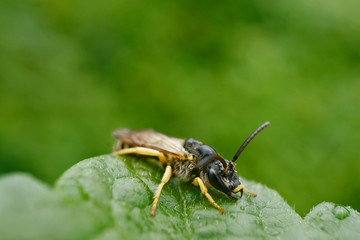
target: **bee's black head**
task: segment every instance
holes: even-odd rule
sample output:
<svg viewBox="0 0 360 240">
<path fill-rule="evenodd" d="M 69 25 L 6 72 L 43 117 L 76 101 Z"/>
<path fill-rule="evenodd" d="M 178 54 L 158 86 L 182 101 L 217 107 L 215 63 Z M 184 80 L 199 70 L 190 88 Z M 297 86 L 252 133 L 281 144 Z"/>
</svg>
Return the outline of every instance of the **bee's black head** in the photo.
<svg viewBox="0 0 360 240">
<path fill-rule="evenodd" d="M 232 194 L 240 192 L 241 196 L 242 196 L 244 190 L 250 194 L 256 197 L 256 194 L 251 192 L 247 189 L 240 183 L 239 178 L 234 168 L 235 163 L 239 156 L 246 147 L 252 140 L 255 136 L 265 128 L 271 124 L 269 122 L 265 122 L 265 123 L 259 126 L 244 142 L 240 147 L 234 156 L 231 162 L 215 156 L 219 160 L 213 161 L 209 161 L 209 164 L 206 166 L 205 173 L 209 183 L 218 190 L 226 194 L 231 198 L 233 198 Z"/>
<path fill-rule="evenodd" d="M 232 163 L 226 160 L 227 165 L 228 167 L 227 172 L 221 161 L 217 160 L 207 165 L 204 170 L 205 177 L 207 178 L 209 184 L 216 189 L 226 194 L 229 198 L 236 199 L 233 195 L 240 192 L 240 198 L 243 193 L 243 187 L 240 182 L 239 177 L 234 168 Z"/>
<path fill-rule="evenodd" d="M 199 161 L 194 169 L 195 174 L 200 174 L 207 184 L 224 193 L 231 198 L 234 198 L 233 194 L 240 193 L 240 198 L 242 195 L 244 190 L 250 194 L 256 197 L 256 194 L 251 192 L 240 183 L 239 177 L 234 169 L 236 161 L 240 155 L 246 147 L 252 140 L 255 136 L 265 128 L 271 124 L 269 122 L 265 122 L 265 123 L 258 127 L 244 142 L 240 147 L 234 156 L 231 162 L 225 159 L 218 155 L 214 149 L 207 145 L 205 145 L 200 142 L 193 139 L 188 139 L 185 143 L 185 148 L 196 157 L 200 160 Z"/>
</svg>

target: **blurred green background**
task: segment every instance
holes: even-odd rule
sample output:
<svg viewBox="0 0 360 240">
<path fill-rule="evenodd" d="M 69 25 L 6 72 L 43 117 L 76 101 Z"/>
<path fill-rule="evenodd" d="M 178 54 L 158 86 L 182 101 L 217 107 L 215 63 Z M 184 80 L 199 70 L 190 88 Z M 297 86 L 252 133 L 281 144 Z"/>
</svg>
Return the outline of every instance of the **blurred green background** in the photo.
<svg viewBox="0 0 360 240">
<path fill-rule="evenodd" d="M 252 142 L 239 160 L 237 167 L 240 175 L 275 189 L 303 216 L 312 206 L 323 201 L 331 201 L 360 209 L 360 107 L 360 2 L 348 0 L 288 1 L 123 1 L 119 0 L 107 1 L 24 1 L 2 0 L 0 7 L 0 173 L 24 171 L 52 184 L 68 168 L 82 159 L 110 152 L 114 141 L 111 136 L 112 130 L 120 127 L 153 128 L 168 135 L 185 138 L 192 137 L 211 145 L 224 157 L 231 158 L 245 138 L 259 125 L 268 120 L 272 124 Z"/>
</svg>

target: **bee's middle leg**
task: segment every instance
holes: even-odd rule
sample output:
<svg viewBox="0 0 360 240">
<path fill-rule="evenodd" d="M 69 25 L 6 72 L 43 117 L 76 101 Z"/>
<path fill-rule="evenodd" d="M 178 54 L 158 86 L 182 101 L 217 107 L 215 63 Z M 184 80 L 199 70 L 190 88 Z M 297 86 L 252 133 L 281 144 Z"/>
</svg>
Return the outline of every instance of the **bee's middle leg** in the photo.
<svg viewBox="0 0 360 240">
<path fill-rule="evenodd" d="M 116 155 L 137 154 L 139 155 L 148 156 L 153 156 L 158 158 L 163 165 L 166 165 L 167 163 L 167 159 L 165 155 L 161 152 L 154 149 L 147 148 L 143 147 L 134 147 L 130 148 L 126 148 L 116 151 L 115 151 L 111 154 Z"/>
<path fill-rule="evenodd" d="M 210 202 L 212 204 L 222 212 L 220 213 L 224 213 L 226 211 L 218 205 L 211 196 L 208 192 L 208 190 L 204 183 L 201 179 L 202 178 L 197 177 L 193 180 L 193 184 L 196 186 L 199 186 L 202 194 L 204 194 L 206 197 Z"/>
<path fill-rule="evenodd" d="M 169 165 L 167 165 L 165 171 L 165 172 L 162 178 L 161 182 L 158 187 L 156 191 L 154 196 L 154 200 L 152 205 L 152 209 L 150 213 L 151 216 L 154 216 L 156 208 L 160 195 L 161 192 L 164 185 L 170 180 L 172 173 L 172 167 Z"/>
</svg>

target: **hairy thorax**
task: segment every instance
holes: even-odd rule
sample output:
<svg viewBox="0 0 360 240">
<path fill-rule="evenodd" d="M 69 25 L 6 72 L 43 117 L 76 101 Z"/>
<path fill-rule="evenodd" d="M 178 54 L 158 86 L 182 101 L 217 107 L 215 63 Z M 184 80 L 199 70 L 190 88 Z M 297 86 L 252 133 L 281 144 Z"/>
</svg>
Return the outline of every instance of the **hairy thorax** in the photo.
<svg viewBox="0 0 360 240">
<path fill-rule="evenodd" d="M 192 179 L 193 177 L 193 171 L 196 165 L 196 162 L 193 160 L 187 160 L 181 159 L 169 158 L 169 163 L 173 168 L 173 175 L 178 178 L 183 180 L 188 181 Z"/>
</svg>

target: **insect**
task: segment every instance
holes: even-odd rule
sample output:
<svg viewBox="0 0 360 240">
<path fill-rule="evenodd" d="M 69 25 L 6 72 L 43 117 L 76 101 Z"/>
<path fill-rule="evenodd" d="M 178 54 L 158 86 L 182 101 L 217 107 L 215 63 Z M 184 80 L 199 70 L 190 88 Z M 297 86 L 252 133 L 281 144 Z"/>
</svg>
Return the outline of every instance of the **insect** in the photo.
<svg viewBox="0 0 360 240">
<path fill-rule="evenodd" d="M 239 195 L 241 199 L 244 190 L 255 197 L 257 195 L 248 190 L 245 186 L 240 183 L 239 177 L 235 169 L 235 163 L 239 156 L 246 147 L 257 134 L 271 123 L 266 122 L 260 126 L 245 140 L 236 153 L 231 161 L 229 161 L 220 156 L 213 148 L 193 138 L 185 139 L 170 137 L 150 129 L 137 131 L 126 129 L 121 129 L 113 131 L 113 136 L 118 140 L 114 147 L 113 155 L 118 155 L 135 154 L 140 155 L 157 157 L 165 168 L 163 176 L 154 196 L 150 215 L 154 216 L 158 201 L 163 187 L 170 179 L 173 176 L 187 181 L 192 180 L 194 185 L 199 187 L 201 191 L 210 202 L 214 206 L 223 213 L 225 212 L 214 200 L 208 192 L 207 186 L 209 186 L 223 193 L 232 199 L 238 199 L 234 196 Z"/>
</svg>

